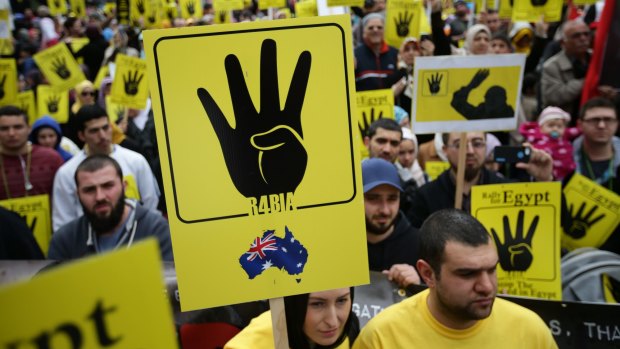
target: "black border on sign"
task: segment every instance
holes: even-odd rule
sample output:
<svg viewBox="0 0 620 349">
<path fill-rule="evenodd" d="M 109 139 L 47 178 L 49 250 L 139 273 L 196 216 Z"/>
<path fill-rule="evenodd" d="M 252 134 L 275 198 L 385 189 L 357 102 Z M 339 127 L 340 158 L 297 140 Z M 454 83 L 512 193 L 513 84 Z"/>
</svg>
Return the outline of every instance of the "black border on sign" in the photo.
<svg viewBox="0 0 620 349">
<path fill-rule="evenodd" d="M 163 37 L 156 40 L 153 46 L 153 52 L 156 71 L 164 128 L 164 133 L 168 155 L 173 194 L 173 199 L 175 203 L 175 213 L 178 219 L 183 223 L 188 224 L 249 216 L 249 213 L 243 213 L 235 214 L 191 220 L 187 220 L 182 217 L 179 211 L 177 191 L 175 184 L 175 178 L 166 117 L 166 112 L 162 89 L 158 59 L 157 48 L 158 44 L 166 40 L 225 35 L 259 32 L 320 27 L 333 26 L 340 30 L 341 34 L 341 40 L 344 59 L 344 75 L 346 94 L 349 97 L 348 71 L 346 45 L 345 37 L 343 28 L 339 25 L 335 23 L 321 23 L 321 24 L 290 26 L 286 26 L 274 28 L 265 28 L 241 30 L 224 32 L 193 34 Z M 300 206 L 295 209 L 299 210 L 344 204 L 351 202 L 356 197 L 357 193 L 355 184 L 356 182 L 353 143 L 350 100 L 347 98 L 347 108 L 349 132 L 349 145 L 351 164 L 351 170 L 352 186 L 353 192 L 351 197 L 345 200 L 311 204 Z"/>
</svg>

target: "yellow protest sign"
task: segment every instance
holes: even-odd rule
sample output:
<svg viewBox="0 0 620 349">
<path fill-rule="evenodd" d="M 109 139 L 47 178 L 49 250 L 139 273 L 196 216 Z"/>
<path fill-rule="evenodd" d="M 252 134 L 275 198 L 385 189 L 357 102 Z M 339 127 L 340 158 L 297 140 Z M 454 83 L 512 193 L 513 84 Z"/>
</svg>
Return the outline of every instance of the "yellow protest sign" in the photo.
<svg viewBox="0 0 620 349">
<path fill-rule="evenodd" d="M 202 6 L 200 0 L 180 0 L 179 4 L 181 9 L 181 13 L 182 17 L 187 19 L 192 18 L 202 17 Z"/>
<path fill-rule="evenodd" d="M 318 16 L 318 10 L 316 0 L 303 0 L 305 1 L 300 1 L 295 3 L 295 9 L 296 15 L 298 18 L 307 17 L 311 17 Z"/>
<path fill-rule="evenodd" d="M 489 231 L 498 251 L 499 265 L 497 270 L 498 290 L 514 295 L 558 300 L 562 298 L 560 263 L 560 249 L 561 182 L 549 183 L 519 183 L 473 186 L 471 194 L 471 212 L 485 227 Z"/>
<path fill-rule="evenodd" d="M 120 104 L 114 102 L 110 96 L 105 97 L 106 103 L 106 111 L 110 119 L 114 122 L 118 122 L 121 118 L 125 118 L 127 115 L 128 108 Z"/>
<path fill-rule="evenodd" d="M 20 215 L 32 232 L 41 250 L 47 255 L 52 233 L 52 228 L 50 210 L 50 203 L 48 195 L 37 195 L 33 196 L 4 200 L 0 201 L 1 206 Z"/>
<path fill-rule="evenodd" d="M 89 38 L 72 38 L 70 43 L 71 49 L 74 53 L 76 53 L 84 46 L 89 42 Z M 79 57 L 77 60 L 78 63 L 81 64 L 83 63 L 83 57 Z"/>
<path fill-rule="evenodd" d="M 562 0 L 514 0 L 513 6 L 512 17 L 513 22 L 519 21 L 538 22 L 540 18 L 543 14 L 545 22 L 561 22 L 562 8 L 564 1 Z"/>
<path fill-rule="evenodd" d="M 364 5 L 364 0 L 327 0 L 327 6 L 330 7 L 344 6 L 346 7 L 350 6 L 359 7 L 363 7 Z"/>
<path fill-rule="evenodd" d="M 148 85 L 146 75 L 146 61 L 135 57 L 130 57 L 125 55 L 119 54 L 116 59 L 116 69 L 110 95 L 113 102 L 132 108 L 138 109 L 142 109 L 146 107 L 146 102 L 148 98 Z"/>
<path fill-rule="evenodd" d="M 369 157 L 368 150 L 364 143 L 364 138 L 367 134 L 370 124 L 375 121 L 382 118 L 387 118 L 394 119 L 394 99 L 392 89 L 384 89 L 382 90 L 378 90 L 362 91 L 356 92 L 357 110 L 357 117 L 358 123 L 361 154 L 362 158 Z"/>
<path fill-rule="evenodd" d="M 0 55 L 8 57 L 12 56 L 14 52 L 13 39 L 11 31 L 12 27 L 12 23 L 10 23 L 9 14 L 9 10 L 5 8 L 0 10 Z"/>
<path fill-rule="evenodd" d="M 215 12 L 224 11 L 237 10 L 241 10 L 245 7 L 244 6 L 243 0 L 213 0 L 213 8 Z"/>
<path fill-rule="evenodd" d="M 260 10 L 266 10 L 270 8 L 281 8 L 286 6 L 286 4 L 285 0 L 258 0 L 258 5 Z"/>
<path fill-rule="evenodd" d="M 66 123 L 69 116 L 69 102 L 68 91 L 58 92 L 47 85 L 39 85 L 37 88 L 37 109 L 38 113 L 37 118 L 43 116 L 48 115 L 54 118 L 59 123 Z"/>
<path fill-rule="evenodd" d="M 116 10 L 116 3 L 114 2 L 106 2 L 103 7 L 103 11 L 106 16 L 110 16 L 114 14 Z"/>
<path fill-rule="evenodd" d="M 214 23 L 217 24 L 231 23 L 230 15 L 231 15 L 230 10 L 218 10 L 220 11 L 216 11 L 214 18 Z"/>
<path fill-rule="evenodd" d="M 16 106 L 22 110 L 27 113 L 29 124 L 32 125 L 34 121 L 38 118 L 37 109 L 34 93 L 32 90 L 29 90 L 18 93 L 16 100 Z"/>
<path fill-rule="evenodd" d="M 130 0 L 130 17 L 132 21 L 137 21 L 141 18 L 144 18 L 147 12 L 149 12 L 152 6 L 151 1 L 149 0 Z"/>
<path fill-rule="evenodd" d="M 67 5 L 65 0 L 51 0 L 47 2 L 49 9 L 50 13 L 52 16 L 63 15 L 67 13 Z"/>
<path fill-rule="evenodd" d="M 0 59 L 0 106 L 8 105 L 9 104 L 13 104 L 16 100 L 18 92 L 17 79 L 17 69 L 16 64 L 14 59 Z"/>
<path fill-rule="evenodd" d="M 511 19 L 512 17 L 513 8 L 512 3 L 514 3 L 510 0 L 499 0 L 499 8 L 498 13 L 500 18 L 503 19 Z"/>
<path fill-rule="evenodd" d="M 446 161 L 426 161 L 425 164 L 425 171 L 431 180 L 434 180 L 446 170 L 450 168 L 450 163 Z"/>
<path fill-rule="evenodd" d="M 165 15 L 164 7 L 159 4 L 156 5 L 154 3 L 146 13 L 144 20 L 144 24 L 147 29 L 154 29 L 162 27 L 162 20 Z"/>
<path fill-rule="evenodd" d="M 562 237 L 562 246 L 570 250 L 581 247 L 600 247 L 609 237 L 620 223 L 620 196 L 586 177 L 576 172 L 563 189 L 570 217 L 570 226 L 565 228 Z"/>
<path fill-rule="evenodd" d="M 186 28 L 146 31 L 144 37 L 161 159 L 179 284 L 183 309 L 188 310 L 340 287 L 368 282 L 367 258 L 355 109 L 352 47 L 349 16 L 343 15 Z M 228 287 L 214 289 L 208 280 L 219 280 Z M 318 228 L 315 222 L 331 222 Z"/>
<path fill-rule="evenodd" d="M 83 18 L 87 16 L 86 11 L 86 9 L 85 0 L 70 0 L 71 11 L 75 17 L 79 18 Z"/>
<path fill-rule="evenodd" d="M 104 78 L 110 75 L 109 72 L 109 67 L 110 66 L 106 65 L 100 68 L 98 72 L 94 82 L 93 81 L 94 86 L 98 89 L 100 89 Z"/>
<path fill-rule="evenodd" d="M 65 43 L 59 43 L 34 55 L 33 58 L 45 76 L 52 87 L 58 91 L 67 91 L 86 79 L 77 62 L 70 52 Z"/>
<path fill-rule="evenodd" d="M 576 5 L 592 5 L 597 3 L 597 0 L 575 0 L 572 2 Z"/>
<path fill-rule="evenodd" d="M 438 132 L 454 132 L 508 130 L 516 128 L 517 120 L 517 111 L 520 101 L 521 84 L 525 59 L 525 55 L 512 54 L 508 55 L 448 56 L 432 57 L 416 57 L 414 72 L 414 96 L 411 113 L 413 122 L 413 128 L 419 134 Z"/>
<path fill-rule="evenodd" d="M 385 29 L 385 39 L 388 44 L 397 48 L 399 48 L 403 40 L 407 37 L 414 37 L 419 39 L 420 35 L 420 30 L 421 18 L 423 10 L 423 6 L 421 1 L 391 0 L 387 2 L 386 8 Z"/>
<path fill-rule="evenodd" d="M 476 14 L 479 14 L 482 10 L 493 9 L 495 8 L 495 0 L 475 0 L 475 10 Z"/>
<path fill-rule="evenodd" d="M 0 289 L 0 307 L 4 315 L 0 318 L 0 346 L 4 348 L 101 348 L 105 347 L 124 348 L 178 348 L 170 306 L 163 293 L 165 289 L 156 241 L 152 240 L 134 244 L 131 248 L 86 259 L 40 273 L 28 281 L 16 283 Z M 36 309 L 37 316 L 32 316 L 32 309 Z"/>
</svg>

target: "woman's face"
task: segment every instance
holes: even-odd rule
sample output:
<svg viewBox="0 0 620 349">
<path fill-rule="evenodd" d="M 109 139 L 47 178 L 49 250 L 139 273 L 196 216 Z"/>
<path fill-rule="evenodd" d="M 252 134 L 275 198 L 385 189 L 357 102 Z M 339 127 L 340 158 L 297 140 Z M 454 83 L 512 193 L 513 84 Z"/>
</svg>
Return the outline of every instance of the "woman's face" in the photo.
<svg viewBox="0 0 620 349">
<path fill-rule="evenodd" d="M 420 56 L 420 52 L 418 48 L 417 43 L 413 42 L 408 42 L 403 48 L 401 53 L 401 57 L 402 59 L 407 65 L 412 66 L 414 63 L 414 57 L 419 56 Z"/>
<path fill-rule="evenodd" d="M 80 94 L 80 100 L 83 106 L 84 105 L 91 105 L 95 103 L 95 93 L 94 89 L 89 88 L 85 88 Z"/>
<path fill-rule="evenodd" d="M 350 287 L 326 291 L 311 293 L 309 296 L 306 315 L 303 328 L 305 335 L 313 342 L 322 346 L 327 346 L 336 342 L 341 335 L 351 310 L 351 304 Z"/>
<path fill-rule="evenodd" d="M 40 130 L 37 136 L 37 140 L 39 144 L 39 145 L 50 148 L 55 148 L 58 137 L 55 131 L 50 128 L 47 127 Z"/>
<path fill-rule="evenodd" d="M 489 41 L 490 43 L 489 37 L 486 32 L 482 31 L 479 31 L 474 37 L 472 47 L 472 52 L 474 55 L 487 54 L 489 53 Z"/>
<path fill-rule="evenodd" d="M 415 159 L 416 153 L 415 145 L 413 141 L 409 139 L 402 139 L 399 149 L 398 161 L 403 167 L 408 168 L 412 166 Z"/>
</svg>

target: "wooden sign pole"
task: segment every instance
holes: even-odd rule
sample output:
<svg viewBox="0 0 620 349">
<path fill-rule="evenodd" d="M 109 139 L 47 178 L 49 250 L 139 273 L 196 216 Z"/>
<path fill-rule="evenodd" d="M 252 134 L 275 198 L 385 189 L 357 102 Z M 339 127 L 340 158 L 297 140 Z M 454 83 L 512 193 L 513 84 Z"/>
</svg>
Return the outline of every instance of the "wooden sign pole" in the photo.
<svg viewBox="0 0 620 349">
<path fill-rule="evenodd" d="M 466 154 L 468 145 L 467 138 L 467 133 L 461 133 L 460 135 L 457 170 L 456 181 L 455 206 L 456 209 L 462 209 L 463 194 L 464 178 L 465 166 Z"/>
<path fill-rule="evenodd" d="M 269 301 L 272 319 L 272 323 L 275 349 L 289 349 L 287 327 L 286 321 L 284 299 L 281 297 L 277 298 L 271 298 Z"/>
</svg>

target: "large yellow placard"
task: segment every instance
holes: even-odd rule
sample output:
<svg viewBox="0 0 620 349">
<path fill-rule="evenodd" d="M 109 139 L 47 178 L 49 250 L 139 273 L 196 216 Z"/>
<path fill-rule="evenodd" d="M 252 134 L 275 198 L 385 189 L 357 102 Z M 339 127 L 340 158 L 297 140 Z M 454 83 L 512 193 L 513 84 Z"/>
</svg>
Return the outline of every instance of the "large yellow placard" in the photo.
<svg viewBox="0 0 620 349">
<path fill-rule="evenodd" d="M 16 101 L 18 91 L 17 80 L 17 71 L 16 64 L 14 59 L 0 59 L 0 106 L 12 104 Z"/>
<path fill-rule="evenodd" d="M 512 21 L 519 21 L 538 22 L 543 15 L 546 22 L 557 22 L 561 21 L 562 8 L 564 1 L 562 0 L 514 0 L 512 15 Z"/>
<path fill-rule="evenodd" d="M 369 282 L 359 166 L 358 133 L 355 110 L 350 22 L 349 16 L 334 16 L 178 29 L 174 31 L 146 31 L 145 38 L 156 123 L 177 270 L 183 310 L 188 310 L 359 284 Z M 227 284 L 226 288 L 213 288 L 212 280 Z"/>
<path fill-rule="evenodd" d="M 67 91 L 57 91 L 48 85 L 39 85 L 37 88 L 37 110 L 38 114 L 36 118 L 48 115 L 55 119 L 59 123 L 65 123 L 68 121 L 69 113 L 69 99 Z"/>
<path fill-rule="evenodd" d="M 29 125 L 32 125 L 37 118 L 39 117 L 37 113 L 37 106 L 35 100 L 34 91 L 29 90 L 18 93 L 16 100 L 15 105 L 25 112 L 26 112 L 28 117 Z"/>
<path fill-rule="evenodd" d="M 125 106 L 136 109 L 142 109 L 146 107 L 146 102 L 149 95 L 146 73 L 146 61 L 135 57 L 130 57 L 125 55 L 119 54 L 116 59 L 116 69 L 110 95 L 113 102 Z"/>
<path fill-rule="evenodd" d="M 373 90 L 356 92 L 357 110 L 357 117 L 358 123 L 361 154 L 362 158 L 368 157 L 368 150 L 364 143 L 364 138 L 367 134 L 370 125 L 375 121 L 382 118 L 387 118 L 394 119 L 394 99 L 392 89 L 383 89 L 381 90 Z"/>
<path fill-rule="evenodd" d="M 0 348 L 178 348 L 170 306 L 163 293 L 165 289 L 156 241 L 154 239 L 134 245 L 130 248 L 77 262 L 40 273 L 31 280 L 10 285 L 0 290 L 0 308 L 2 312 L 0 319 Z"/>
<path fill-rule="evenodd" d="M 37 195 L 34 196 L 10 199 L 0 201 L 1 206 L 20 215 L 32 232 L 39 246 L 46 256 L 49 248 L 52 232 L 52 228 L 50 210 L 50 204 L 48 195 Z"/>
<path fill-rule="evenodd" d="M 67 91 L 86 79 L 76 60 L 70 52 L 65 43 L 59 43 L 49 48 L 34 55 L 33 58 L 53 88 L 58 91 Z"/>
<path fill-rule="evenodd" d="M 399 48 L 403 40 L 407 37 L 414 37 L 419 39 L 420 35 L 420 29 L 421 19 L 423 15 L 423 8 L 422 1 L 392 0 L 387 1 L 385 25 L 385 38 L 387 43 L 394 47 Z"/>
<path fill-rule="evenodd" d="M 498 281 L 498 291 L 514 295 L 557 300 L 562 298 L 560 263 L 560 239 L 561 185 L 558 181 L 549 183 L 521 183 L 474 186 L 472 190 L 472 214 L 487 228 L 498 250 L 499 264 L 497 271 Z"/>
<path fill-rule="evenodd" d="M 507 130 L 516 128 L 518 106 L 520 102 L 520 92 L 525 56 L 517 54 L 504 55 L 458 56 L 428 57 L 416 57 L 414 76 L 414 97 L 411 114 L 416 133 L 453 132 Z"/>
<path fill-rule="evenodd" d="M 600 247 L 609 237 L 620 223 L 620 196 L 586 177 L 580 174 L 575 173 L 564 188 L 563 192 L 565 196 L 570 217 L 570 227 L 564 227 L 564 233 L 562 236 L 562 245 L 569 250 L 581 247 Z"/>
</svg>

